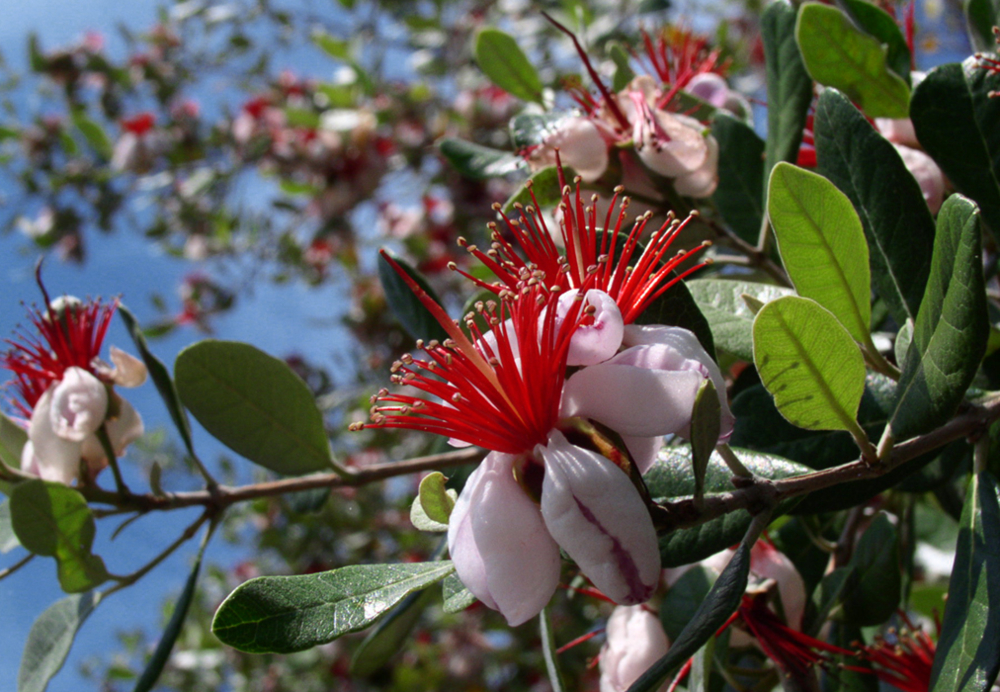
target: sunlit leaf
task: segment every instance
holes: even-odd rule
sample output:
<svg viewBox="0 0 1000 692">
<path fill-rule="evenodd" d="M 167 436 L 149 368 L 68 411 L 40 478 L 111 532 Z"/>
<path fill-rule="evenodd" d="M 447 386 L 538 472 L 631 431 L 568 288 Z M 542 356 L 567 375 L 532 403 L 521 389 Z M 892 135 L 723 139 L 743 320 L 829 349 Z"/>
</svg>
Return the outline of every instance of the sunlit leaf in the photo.
<svg viewBox="0 0 1000 692">
<path fill-rule="evenodd" d="M 715 343 L 719 349 L 747 361 L 753 361 L 753 346 L 752 329 L 755 313 L 747 305 L 743 295 L 749 295 L 765 303 L 778 298 L 795 294 L 792 289 L 774 285 L 723 279 L 698 279 L 686 282 L 687 287 L 711 328 Z"/>
<path fill-rule="evenodd" d="M 18 672 L 17 692 L 44 692 L 50 680 L 61 668 L 68 654 L 78 630 L 102 598 L 102 593 L 89 591 L 85 593 L 67 596 L 49 607 L 34 622 L 28 635 Z"/>
<path fill-rule="evenodd" d="M 542 103 L 542 83 L 533 65 L 517 44 L 514 38 L 498 29 L 486 28 L 477 33 L 474 50 L 476 61 L 480 68 L 493 83 L 522 100 Z"/>
<path fill-rule="evenodd" d="M 389 262 L 380 253 L 378 261 L 379 276 L 390 309 L 395 317 L 414 339 L 435 340 L 441 341 L 447 338 L 447 333 L 430 311 L 428 311 L 402 278 L 397 273 Z M 441 304 L 440 298 L 419 272 L 403 259 L 384 250 L 427 294 L 436 303 Z"/>
</svg>

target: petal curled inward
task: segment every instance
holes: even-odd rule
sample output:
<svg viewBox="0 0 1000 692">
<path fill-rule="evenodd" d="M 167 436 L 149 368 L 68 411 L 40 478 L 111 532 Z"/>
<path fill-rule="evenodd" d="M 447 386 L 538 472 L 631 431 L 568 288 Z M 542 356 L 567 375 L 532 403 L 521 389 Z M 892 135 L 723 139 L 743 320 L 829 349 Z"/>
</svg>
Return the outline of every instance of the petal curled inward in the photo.
<svg viewBox="0 0 1000 692">
<path fill-rule="evenodd" d="M 603 362 L 615 354 L 622 343 L 624 324 L 621 312 L 613 298 L 602 290 L 587 290 L 583 300 L 595 310 L 591 322 L 580 325 L 571 337 L 567 362 L 568 366 L 588 366 Z M 579 289 L 571 289 L 560 295 L 557 307 L 557 322 L 561 323 L 575 301 L 579 299 Z"/>
<path fill-rule="evenodd" d="M 656 534 L 649 514 L 638 492 L 626 474 L 615 464 L 597 453 L 572 445 L 560 431 L 552 431 L 547 445 L 537 445 L 535 453 L 544 459 L 545 469 L 542 492 L 541 511 L 550 534 L 579 566 L 596 587 L 617 603 L 634 604 L 647 601 L 659 580 L 660 558 Z"/>
<path fill-rule="evenodd" d="M 139 359 L 114 346 L 110 346 L 110 357 L 114 367 L 110 373 L 114 383 L 121 386 L 129 388 L 140 386 L 146 381 L 148 373 L 145 364 Z"/>
<path fill-rule="evenodd" d="M 501 612 L 511 626 L 519 625 L 536 616 L 551 598 L 558 584 L 561 564 L 558 547 L 547 530 L 538 507 L 528 496 L 514 478 L 513 467 L 517 456 L 493 452 L 488 455 L 463 489 L 452 515 L 455 531 L 449 525 L 449 545 L 459 576 L 468 588 L 489 606 Z M 459 505 L 465 495 L 469 494 L 468 504 Z"/>
<path fill-rule="evenodd" d="M 53 394 L 56 386 L 52 385 L 41 397 L 33 410 L 28 432 L 29 440 L 22 452 L 22 468 L 46 480 L 69 484 L 79 476 L 82 442 L 66 438 L 56 433 L 52 423 L 53 415 Z"/>
<path fill-rule="evenodd" d="M 89 435 L 95 432 L 104 421 L 108 407 L 108 393 L 105 385 L 87 371 L 77 367 L 71 367 L 66 369 L 62 380 L 50 388 L 51 394 L 49 413 L 51 430 L 61 438 L 80 443 Z"/>
</svg>

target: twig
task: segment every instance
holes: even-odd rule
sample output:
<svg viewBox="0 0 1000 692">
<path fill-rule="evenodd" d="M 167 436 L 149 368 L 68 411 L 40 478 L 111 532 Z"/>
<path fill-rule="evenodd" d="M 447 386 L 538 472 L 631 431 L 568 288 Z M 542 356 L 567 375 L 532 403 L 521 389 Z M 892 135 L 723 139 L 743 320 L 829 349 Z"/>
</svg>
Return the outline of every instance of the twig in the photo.
<svg viewBox="0 0 1000 692">
<path fill-rule="evenodd" d="M 30 553 L 11 566 L 0 571 L 0 581 L 14 573 L 27 564 L 35 557 L 35 554 Z"/>
</svg>

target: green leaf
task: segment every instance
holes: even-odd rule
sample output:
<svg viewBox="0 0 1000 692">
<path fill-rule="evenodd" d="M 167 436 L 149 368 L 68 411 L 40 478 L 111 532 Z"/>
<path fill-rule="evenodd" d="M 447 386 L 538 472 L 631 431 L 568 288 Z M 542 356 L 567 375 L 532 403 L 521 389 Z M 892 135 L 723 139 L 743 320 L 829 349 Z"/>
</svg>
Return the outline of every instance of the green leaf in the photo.
<svg viewBox="0 0 1000 692">
<path fill-rule="evenodd" d="M 409 594 L 383 619 L 378 623 L 355 650 L 351 658 L 350 671 L 352 676 L 364 678 L 369 677 L 380 670 L 394 656 L 401 652 L 410 633 L 433 598 L 433 592 L 429 589 L 424 589 L 418 592 Z"/>
<path fill-rule="evenodd" d="M 5 499 L 0 505 L 0 554 L 5 554 L 20 546 L 20 544 L 13 529 L 10 512 L 9 502 Z"/>
<path fill-rule="evenodd" d="M 987 472 L 982 472 L 970 479 L 962 514 L 960 532 L 956 547 L 956 556 L 949 585 L 947 602 L 932 672 L 930 692 L 986 692 L 1000 672 L 1000 618 L 995 604 L 1000 603 L 1000 581 L 996 578 L 1000 569 L 1000 491 L 995 478 Z"/>
<path fill-rule="evenodd" d="M 480 31 L 476 38 L 474 52 L 476 61 L 480 68 L 493 83 L 513 95 L 523 100 L 542 104 L 542 83 L 534 67 L 512 37 L 497 29 L 487 28 Z"/>
<path fill-rule="evenodd" d="M 899 608 L 902 590 L 898 540 L 896 530 L 885 513 L 880 513 L 858 541 L 850 562 L 852 572 L 841 595 L 843 618 L 847 623 L 857 626 L 873 626 L 882 624 Z"/>
<path fill-rule="evenodd" d="M 286 363 L 244 343 L 206 340 L 185 348 L 177 357 L 174 368 L 177 388 L 181 400 L 207 431 L 233 450 L 255 463 L 281 474 L 298 475 L 331 468 L 330 452 L 321 414 L 308 387 Z"/>
<path fill-rule="evenodd" d="M 821 84 L 841 90 L 860 106 L 869 117 L 906 118 L 909 114 L 909 89 L 906 82 L 888 67 L 886 51 L 878 40 L 856 28 L 840 10 L 826 5 L 806 4 L 801 7 L 796 28 L 796 36 L 805 66 L 812 78 Z"/>
<path fill-rule="evenodd" d="M 91 591 L 67 596 L 46 609 L 33 624 L 28 635 L 18 672 L 17 692 L 44 692 L 49 681 L 62 667 L 78 630 L 102 598 L 102 593 Z"/>
<path fill-rule="evenodd" d="M 752 244 L 757 243 L 764 212 L 764 164 L 765 144 L 749 125 L 720 109 L 712 120 L 712 133 L 719 145 L 718 176 L 718 186 L 711 199 L 727 225 L 742 239 Z"/>
<path fill-rule="evenodd" d="M 9 467 L 20 470 L 21 453 L 24 445 L 28 440 L 27 432 L 6 415 L 0 412 L 0 460 Z M 0 480 L 0 492 L 9 495 L 12 486 L 9 482 Z"/>
<path fill-rule="evenodd" d="M 94 518 L 86 501 L 79 492 L 62 484 L 34 479 L 19 483 L 12 491 L 10 499 L 10 511 L 14 530 L 21 544 L 32 553 L 57 559 L 59 584 L 66 593 L 78 593 L 86 591 L 107 580 L 109 576 L 102 559 L 91 552 L 95 531 Z"/>
<path fill-rule="evenodd" d="M 88 117 L 82 109 L 73 110 L 72 117 L 72 121 L 75 127 L 81 132 L 88 143 L 100 156 L 106 160 L 111 158 L 113 150 L 113 143 L 104 130 L 97 122 Z"/>
<path fill-rule="evenodd" d="M 916 316 L 929 273 L 934 234 L 934 223 L 918 184 L 891 143 L 881 136 L 845 96 L 828 88 L 820 97 L 816 107 L 815 136 L 820 172 L 848 196 L 860 216 L 869 246 L 872 276 L 877 290 L 899 325 Z"/>
<path fill-rule="evenodd" d="M 193 600 L 198 580 L 202 558 L 206 544 L 202 543 L 194 564 L 183 589 L 174 606 L 174 610 L 154 652 L 138 680 L 133 692 L 150 692 L 154 687 L 164 667 L 168 661 L 172 650 L 181 632 L 189 609 Z"/>
<path fill-rule="evenodd" d="M 144 334 L 136 319 L 129 309 L 123 305 L 119 305 L 118 311 L 149 373 L 151 379 L 162 399 L 173 422 L 179 433 L 187 451 L 190 456 L 195 457 L 191 435 L 190 423 L 186 412 L 182 405 L 173 380 L 164 364 L 150 351 Z"/>
<path fill-rule="evenodd" d="M 516 152 L 531 146 L 540 144 L 552 134 L 559 130 L 560 124 L 566 119 L 574 116 L 568 112 L 551 111 L 543 114 L 531 113 L 523 113 L 516 116 L 510 121 L 510 134 L 512 145 Z"/>
<path fill-rule="evenodd" d="M 456 495 L 448 492 L 445 486 L 446 479 L 444 475 L 436 471 L 429 474 L 422 479 L 419 486 L 419 500 L 428 518 L 443 524 L 447 524 L 451 513 L 454 507 Z"/>
<path fill-rule="evenodd" d="M 961 63 L 944 65 L 931 71 L 915 91 L 912 106 L 912 120 L 919 141 L 958 190 L 974 200 L 981 208 L 984 222 L 995 237 L 1000 237 L 1000 132 L 996 126 L 1000 119 L 1000 99 L 990 97 L 990 91 L 1000 90 L 1000 76 L 981 68 L 974 56 Z"/>
<path fill-rule="evenodd" d="M 291 653 L 329 642 L 347 633 L 364 629 L 409 594 L 442 580 L 455 570 L 450 561 L 407 564 L 353 565 L 318 574 L 255 578 L 243 584 L 230 594 L 217 611 L 212 625 L 213 631 L 223 643 L 249 653 Z"/>
<path fill-rule="evenodd" d="M 845 591 L 850 583 L 857 581 L 854 566 L 839 567 L 823 577 L 812 598 L 816 608 L 815 615 L 812 619 L 813 625 L 807 634 L 815 635 L 828 619 L 839 617 L 841 605 Z"/>
<path fill-rule="evenodd" d="M 754 361 L 764 385 L 773 396 L 778 409 L 787 420 L 796 426 L 811 430 L 845 430 L 863 435 L 855 419 L 864 389 L 865 369 L 863 357 L 849 334 L 831 313 L 811 300 L 791 295 L 771 302 L 759 311 L 754 323 Z"/>
<path fill-rule="evenodd" d="M 765 55 L 768 111 L 768 119 L 765 164 L 762 187 L 774 166 L 780 161 L 796 162 L 813 94 L 813 81 L 806 69 L 795 36 L 795 28 L 797 16 L 796 6 L 788 0 L 778 0 L 766 6 L 761 19 L 761 36 Z"/>
<path fill-rule="evenodd" d="M 493 149 L 460 139 L 444 138 L 438 145 L 439 151 L 457 171 L 466 177 L 478 180 L 483 180 L 508 174 L 518 169 L 522 164 L 521 158 L 509 152 Z"/>
<path fill-rule="evenodd" d="M 945 202 L 939 214 L 931 274 L 916 321 L 899 386 L 899 397 L 895 413 L 890 423 L 896 440 L 905 439 L 940 426 L 954 413 L 972 380 L 984 355 L 989 329 L 983 272 L 978 212 L 974 204 L 960 195 L 954 195 Z"/>
<path fill-rule="evenodd" d="M 716 447 L 719 437 L 721 408 L 717 392 L 711 380 L 707 378 L 699 388 L 694 404 L 690 425 L 693 474 L 695 479 L 695 497 L 700 499 L 703 495 L 705 475 L 710 458 Z"/>
<path fill-rule="evenodd" d="M 992 30 L 994 26 L 1000 24 L 1000 2 L 996 0 L 966 0 L 964 7 L 969 38 L 975 51 L 984 52 L 994 52 L 996 48 L 995 38 Z"/>
<path fill-rule="evenodd" d="M 911 53 L 905 37 L 893 17 L 876 5 L 865 0 L 839 0 L 839 5 L 858 26 L 885 46 L 887 66 L 910 85 Z"/>
<path fill-rule="evenodd" d="M 734 545 L 744 535 L 753 518 L 746 510 L 738 510 L 694 527 L 661 532 L 659 543 L 663 567 L 672 567 L 690 564 Z M 643 477 L 652 498 L 656 502 L 673 501 L 693 497 L 696 483 L 691 472 L 692 462 L 690 447 L 666 447 L 660 451 L 657 460 Z M 754 475 L 773 480 L 796 476 L 811 472 L 808 467 L 778 457 L 740 449 L 733 449 L 740 460 Z M 706 469 L 705 490 L 707 497 L 715 494 L 731 492 L 733 474 L 720 455 L 713 454 Z M 798 501 L 793 500 L 778 506 L 775 516 L 790 510 Z"/>
<path fill-rule="evenodd" d="M 849 199 L 824 177 L 782 161 L 773 169 L 769 185 L 768 212 L 784 266 L 799 295 L 814 300 L 833 314 L 857 342 L 869 343 L 871 279 L 869 271 L 869 254 L 861 222 Z"/>
<path fill-rule="evenodd" d="M 609 49 L 609 55 L 616 67 L 612 82 L 612 91 L 619 92 L 625 89 L 634 78 L 635 74 L 631 68 L 630 63 L 630 57 L 627 51 L 617 42 L 613 42 Z"/>
<path fill-rule="evenodd" d="M 530 205 L 535 206 L 531 193 L 534 192 L 534 198 L 542 208 L 557 206 L 562 198 L 562 192 L 559 182 L 558 170 L 554 165 L 542 169 L 532 175 L 524 184 L 520 186 L 508 200 L 504 203 L 503 208 L 504 213 L 509 214 L 515 209 L 514 205 L 519 204 L 526 206 Z M 564 172 L 567 178 L 572 174 L 570 168 L 564 166 Z"/>
<path fill-rule="evenodd" d="M 378 261 L 378 273 L 391 311 L 399 322 L 414 339 L 437 340 L 442 341 L 448 337 L 444 329 L 397 273 L 392 266 L 380 253 Z M 440 299 L 422 275 L 404 260 L 383 248 L 381 252 L 386 252 L 427 294 L 430 298 L 441 305 Z"/>
<path fill-rule="evenodd" d="M 671 586 L 661 602 L 659 613 L 660 619 L 669 640 L 674 642 L 693 618 L 697 610 L 708 594 L 716 578 L 716 574 L 700 564 L 694 564 Z"/>
<path fill-rule="evenodd" d="M 443 580 L 442 585 L 443 604 L 442 609 L 447 613 L 455 613 L 465 610 L 477 600 L 473 593 L 466 588 L 455 573 L 449 575 Z"/>
<path fill-rule="evenodd" d="M 547 673 L 553 692 L 566 692 L 566 686 L 562 672 L 559 665 L 558 654 L 550 616 L 549 607 L 542 609 L 539 617 L 540 635 L 542 642 L 542 651 Z"/>
<path fill-rule="evenodd" d="M 753 361 L 752 327 L 755 314 L 746 304 L 742 296 L 749 295 L 764 303 L 786 296 L 795 295 L 792 289 L 766 284 L 720 279 L 697 279 L 686 282 L 686 286 L 710 326 L 716 346 L 721 350 L 747 361 Z"/>
<path fill-rule="evenodd" d="M 640 325 L 666 325 L 682 327 L 694 333 L 707 353 L 715 358 L 715 345 L 711 327 L 689 290 L 686 283 L 682 281 L 677 283 L 652 303 L 633 323 Z M 643 250 L 640 245 L 637 249 L 635 256 L 640 256 Z"/>
<path fill-rule="evenodd" d="M 747 535 L 736 550 L 733 557 L 695 613 L 691 620 L 671 646 L 668 652 L 652 666 L 629 688 L 627 692 L 651 692 L 658 689 L 675 671 L 697 652 L 708 639 L 714 635 L 738 607 L 747 585 L 750 566 L 750 547 L 757 537 Z"/>
<path fill-rule="evenodd" d="M 350 43 L 346 40 L 337 38 L 321 31 L 317 31 L 312 34 L 311 38 L 314 44 L 330 56 L 341 61 L 348 61 L 352 58 L 350 48 Z"/>
</svg>

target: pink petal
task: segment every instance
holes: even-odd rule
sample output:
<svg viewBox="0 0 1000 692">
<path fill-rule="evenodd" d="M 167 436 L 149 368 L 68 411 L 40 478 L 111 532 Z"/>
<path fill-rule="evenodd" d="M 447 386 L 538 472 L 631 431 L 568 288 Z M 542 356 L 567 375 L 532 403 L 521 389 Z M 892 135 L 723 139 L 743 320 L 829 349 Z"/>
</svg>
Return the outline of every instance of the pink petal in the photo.
<svg viewBox="0 0 1000 692">
<path fill-rule="evenodd" d="M 470 512 L 486 469 L 485 460 L 469 477 L 457 500 L 450 516 L 447 536 L 449 552 L 459 578 L 466 587 L 481 601 L 492 609 L 497 609 L 496 603 L 489 591 L 484 563 L 473 535 Z"/>
<path fill-rule="evenodd" d="M 607 168 L 609 160 L 608 145 L 597 126 L 591 121 L 584 118 L 574 117 L 560 124 L 559 129 L 545 141 L 545 145 L 554 149 L 558 147 L 562 163 L 573 168 L 576 173 L 580 175 L 584 182 L 592 183 L 602 176 Z"/>
<path fill-rule="evenodd" d="M 108 389 L 92 374 L 78 367 L 69 367 L 64 372 L 63 379 L 48 390 L 51 394 L 49 414 L 51 428 L 57 435 L 74 442 L 81 442 L 89 435 L 97 430 L 104 421 L 108 407 Z"/>
<path fill-rule="evenodd" d="M 603 291 L 591 289 L 587 291 L 584 300 L 595 309 L 592 324 L 579 326 L 571 338 L 567 364 L 571 366 L 589 366 L 608 360 L 616 353 L 622 342 L 624 323 L 621 313 L 614 299 Z M 579 295 L 578 289 L 571 289 L 560 295 L 557 307 L 557 322 L 561 323 Z"/>
<path fill-rule="evenodd" d="M 642 437 L 621 435 L 622 440 L 640 474 L 644 474 L 655 463 L 659 451 L 665 442 L 663 436 Z"/>
<path fill-rule="evenodd" d="M 541 455 L 545 464 L 541 509 L 548 530 L 562 548 L 574 559 L 594 585 L 614 601 L 625 604 L 641 603 L 650 597 L 659 579 L 660 558 L 656 534 L 647 510 L 634 485 L 620 468 L 601 455 L 570 444 L 560 431 L 552 431 L 547 445 L 536 445 L 535 453 Z"/>
<path fill-rule="evenodd" d="M 600 692 L 625 692 L 642 674 L 669 650 L 669 641 L 658 618 L 641 606 L 617 606 L 608 620 L 606 628 L 606 642 L 600 651 Z"/>
<path fill-rule="evenodd" d="M 79 476 L 82 442 L 59 435 L 52 427 L 53 411 L 52 399 L 56 386 L 52 385 L 41 397 L 33 410 L 28 432 L 33 454 L 26 465 L 24 458 L 21 463 L 27 469 L 37 470 L 37 475 L 44 480 L 69 484 Z"/>
</svg>

